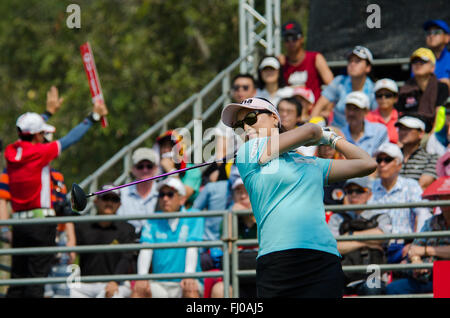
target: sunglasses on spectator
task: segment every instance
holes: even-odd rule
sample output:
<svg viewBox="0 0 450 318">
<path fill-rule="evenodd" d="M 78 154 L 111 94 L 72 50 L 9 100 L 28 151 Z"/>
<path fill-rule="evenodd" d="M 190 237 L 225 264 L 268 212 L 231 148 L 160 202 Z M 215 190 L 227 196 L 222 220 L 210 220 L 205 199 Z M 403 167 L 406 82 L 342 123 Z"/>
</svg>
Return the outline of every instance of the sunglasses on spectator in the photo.
<svg viewBox="0 0 450 318">
<path fill-rule="evenodd" d="M 389 163 L 393 161 L 395 159 L 391 157 L 377 157 L 376 160 L 377 163 L 380 164 L 384 161 L 385 163 Z"/>
<path fill-rule="evenodd" d="M 254 125 L 257 121 L 257 116 L 260 114 L 267 113 L 271 113 L 270 111 L 266 110 L 257 110 L 255 111 L 249 112 L 244 118 L 243 120 L 240 120 L 234 123 L 233 125 L 233 129 L 241 128 L 244 129 L 244 124 L 246 124 L 250 126 Z"/>
<path fill-rule="evenodd" d="M 301 39 L 301 35 L 288 35 L 284 37 L 283 36 L 283 41 L 286 42 L 294 42 L 298 40 L 300 37 Z"/>
<path fill-rule="evenodd" d="M 411 62 L 411 65 L 418 64 L 423 65 L 429 62 L 423 60 L 419 58 L 415 58 L 417 59 L 413 59 Z"/>
<path fill-rule="evenodd" d="M 120 197 L 119 197 L 116 195 L 111 195 L 105 194 L 99 197 L 102 201 L 116 203 L 120 203 L 121 201 Z"/>
<path fill-rule="evenodd" d="M 232 89 L 235 91 L 239 91 L 241 88 L 245 91 L 248 91 L 249 89 L 249 85 L 233 85 Z"/>
<path fill-rule="evenodd" d="M 361 188 L 354 188 L 352 189 L 346 189 L 345 191 L 346 195 L 358 194 L 362 194 L 368 192 L 365 189 Z"/>
<path fill-rule="evenodd" d="M 175 194 L 176 193 L 171 191 L 169 192 L 160 192 L 158 195 L 159 198 L 164 198 L 166 196 L 170 197 L 168 198 L 173 198 L 173 197 Z"/>
<path fill-rule="evenodd" d="M 144 170 L 142 169 L 147 168 L 149 170 L 153 169 L 154 165 L 150 163 L 148 164 L 139 164 L 135 167 L 139 170 Z"/>
<path fill-rule="evenodd" d="M 450 164 L 450 158 L 448 159 L 447 160 L 443 162 L 443 164 L 445 167 Z"/>
<path fill-rule="evenodd" d="M 432 30 L 427 30 L 426 32 L 427 36 L 434 35 L 439 35 L 444 34 L 444 30 L 440 29 L 430 29 Z"/>
<path fill-rule="evenodd" d="M 375 95 L 377 99 L 382 99 L 383 97 L 387 99 L 392 98 L 396 95 L 392 93 L 378 93 L 376 94 Z"/>
</svg>

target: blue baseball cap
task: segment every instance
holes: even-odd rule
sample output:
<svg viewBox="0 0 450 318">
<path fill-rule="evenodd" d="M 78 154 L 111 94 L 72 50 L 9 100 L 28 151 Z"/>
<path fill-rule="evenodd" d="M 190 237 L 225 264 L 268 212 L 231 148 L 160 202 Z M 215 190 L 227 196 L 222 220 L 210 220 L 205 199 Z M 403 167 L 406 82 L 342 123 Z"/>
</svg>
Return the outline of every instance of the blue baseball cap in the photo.
<svg viewBox="0 0 450 318">
<path fill-rule="evenodd" d="M 441 20 L 427 20 L 423 25 L 423 29 L 426 30 L 432 26 L 436 26 L 440 28 L 446 32 L 448 34 L 450 33 L 450 29 L 448 25 L 445 21 Z"/>
</svg>

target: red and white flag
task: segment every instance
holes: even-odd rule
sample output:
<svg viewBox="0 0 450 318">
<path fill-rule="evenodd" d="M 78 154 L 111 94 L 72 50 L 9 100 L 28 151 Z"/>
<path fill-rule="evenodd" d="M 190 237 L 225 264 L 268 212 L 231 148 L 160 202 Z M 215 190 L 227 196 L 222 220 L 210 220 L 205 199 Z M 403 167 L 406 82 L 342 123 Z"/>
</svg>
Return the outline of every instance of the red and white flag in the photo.
<svg viewBox="0 0 450 318">
<path fill-rule="evenodd" d="M 87 76 L 91 93 L 92 99 L 93 104 L 98 100 L 104 101 L 102 90 L 94 59 L 93 53 L 89 42 L 87 42 L 80 46 L 80 47 L 84 68 Z M 106 118 L 104 115 L 101 119 L 102 127 L 107 127 L 108 125 Z"/>
</svg>

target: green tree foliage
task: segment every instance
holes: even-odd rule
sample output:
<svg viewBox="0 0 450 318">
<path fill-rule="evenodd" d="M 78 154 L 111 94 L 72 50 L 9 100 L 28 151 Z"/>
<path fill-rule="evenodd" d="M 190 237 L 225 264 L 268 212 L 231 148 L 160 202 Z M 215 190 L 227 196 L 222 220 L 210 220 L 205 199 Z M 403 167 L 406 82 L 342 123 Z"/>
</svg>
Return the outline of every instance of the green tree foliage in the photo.
<svg viewBox="0 0 450 318">
<path fill-rule="evenodd" d="M 48 122 L 58 128 L 54 138 L 62 137 L 88 114 L 92 106 L 90 93 L 79 50 L 80 45 L 89 40 L 93 50 L 106 102 L 109 109 L 108 128 L 93 127 L 80 142 L 67 150 L 52 165 L 66 175 L 66 184 L 81 180 L 92 172 L 114 154 L 187 98 L 199 90 L 219 72 L 237 58 L 239 53 L 238 24 L 238 0 L 128 0 L 76 1 L 34 0 L 16 1 L 0 1 L 2 16 L 0 23 L 0 137 L 6 145 L 16 139 L 15 122 L 18 116 L 27 111 L 43 112 L 45 108 L 46 91 L 54 84 L 65 99 L 62 109 Z M 305 1 L 282 1 L 283 16 L 301 19 L 305 8 Z M 66 20 L 70 14 L 65 11 L 70 3 L 77 3 L 81 9 L 81 29 L 71 29 L 66 26 Z M 175 127 L 181 127 L 189 121 L 193 113 L 189 110 L 174 123 Z M 117 174 L 112 171 L 112 180 Z"/>
</svg>

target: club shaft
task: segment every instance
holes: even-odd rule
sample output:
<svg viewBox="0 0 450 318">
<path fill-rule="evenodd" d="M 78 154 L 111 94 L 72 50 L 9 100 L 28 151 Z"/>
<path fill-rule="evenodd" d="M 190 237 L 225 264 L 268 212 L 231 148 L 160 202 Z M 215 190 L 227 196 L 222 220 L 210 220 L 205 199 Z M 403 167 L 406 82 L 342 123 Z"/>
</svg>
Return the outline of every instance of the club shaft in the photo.
<svg viewBox="0 0 450 318">
<path fill-rule="evenodd" d="M 102 190 L 92 193 L 87 194 L 86 197 L 90 197 L 95 195 L 99 195 L 108 192 L 116 190 L 121 188 L 130 186 L 136 184 L 153 180 L 161 178 L 175 174 L 184 172 L 185 171 L 193 169 L 198 168 L 215 163 L 223 162 L 227 162 L 223 159 L 215 161 L 203 163 L 189 167 L 169 172 L 156 176 L 144 179 L 134 181 L 130 183 L 125 184 L 108 189 Z"/>
</svg>

